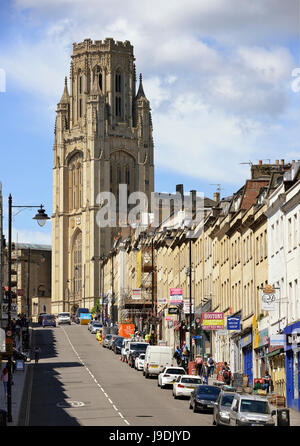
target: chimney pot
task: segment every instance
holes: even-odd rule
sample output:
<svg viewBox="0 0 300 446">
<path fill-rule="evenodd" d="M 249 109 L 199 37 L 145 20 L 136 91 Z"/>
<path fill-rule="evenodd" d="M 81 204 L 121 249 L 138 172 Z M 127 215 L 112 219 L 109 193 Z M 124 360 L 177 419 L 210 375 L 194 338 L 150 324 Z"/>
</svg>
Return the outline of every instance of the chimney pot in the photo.
<svg viewBox="0 0 300 446">
<path fill-rule="evenodd" d="M 281 159 L 281 164 L 284 165 L 284 159 Z"/>
<path fill-rule="evenodd" d="M 276 165 L 279 165 L 279 160 L 277 160 L 275 161 Z"/>
<path fill-rule="evenodd" d="M 259 160 L 259 165 L 262 165 L 262 160 Z"/>
</svg>

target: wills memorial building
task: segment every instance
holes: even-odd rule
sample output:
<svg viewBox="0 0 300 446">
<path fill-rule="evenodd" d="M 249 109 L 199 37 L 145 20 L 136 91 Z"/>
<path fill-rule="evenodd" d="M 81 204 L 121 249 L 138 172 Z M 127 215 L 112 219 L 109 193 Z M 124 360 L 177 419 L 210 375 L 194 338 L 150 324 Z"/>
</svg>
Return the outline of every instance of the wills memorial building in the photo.
<svg viewBox="0 0 300 446">
<path fill-rule="evenodd" d="M 100 297 L 100 261 L 92 261 L 92 258 L 98 259 L 110 250 L 117 227 L 100 227 L 96 220 L 97 214 L 102 205 L 98 195 L 102 192 L 112 192 L 116 198 L 118 208 L 118 184 L 127 184 L 128 195 L 135 191 L 140 191 L 146 194 L 150 203 L 151 194 L 154 190 L 154 171 L 152 125 L 149 100 L 145 97 L 141 75 L 136 93 L 136 75 L 133 48 L 129 41 L 121 42 L 108 38 L 103 41 L 94 41 L 87 39 L 80 43 L 74 43 L 71 59 L 69 90 L 66 77 L 63 94 L 57 106 L 53 155 L 53 205 L 52 228 L 52 312 L 71 311 L 74 305 L 92 308 L 96 299 Z"/>
</svg>

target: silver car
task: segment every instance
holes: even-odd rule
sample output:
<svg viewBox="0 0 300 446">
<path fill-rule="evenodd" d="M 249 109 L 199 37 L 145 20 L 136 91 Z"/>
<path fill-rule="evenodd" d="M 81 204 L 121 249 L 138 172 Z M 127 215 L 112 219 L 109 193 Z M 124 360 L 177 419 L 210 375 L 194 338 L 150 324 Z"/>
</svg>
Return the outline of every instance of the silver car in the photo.
<svg viewBox="0 0 300 446">
<path fill-rule="evenodd" d="M 213 420 L 213 424 L 219 426 L 219 425 L 223 425 L 228 426 L 230 422 L 230 411 L 233 400 L 235 393 L 226 391 L 221 391 L 216 402 L 214 403 Z"/>
<path fill-rule="evenodd" d="M 255 395 L 243 394 L 235 394 L 231 407 L 229 414 L 230 416 L 230 426 L 274 426 L 275 422 L 272 416 L 276 415 L 276 411 L 271 409 L 269 402 L 265 397 Z"/>
<path fill-rule="evenodd" d="M 96 321 L 92 324 L 94 325 L 91 325 L 90 330 L 91 334 L 96 334 L 98 329 L 99 331 L 102 327 L 103 326 L 102 323 Z"/>
<path fill-rule="evenodd" d="M 63 313 L 59 313 L 57 317 L 57 323 L 58 325 L 66 323 L 67 324 L 71 325 L 71 316 L 69 312 L 61 312 Z"/>
</svg>

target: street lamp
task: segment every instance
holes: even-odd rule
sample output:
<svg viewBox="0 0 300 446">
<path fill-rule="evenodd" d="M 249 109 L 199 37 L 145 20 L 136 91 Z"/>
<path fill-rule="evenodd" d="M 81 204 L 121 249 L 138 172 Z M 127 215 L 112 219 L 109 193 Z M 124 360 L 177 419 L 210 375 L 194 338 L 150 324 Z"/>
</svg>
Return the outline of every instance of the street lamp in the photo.
<svg viewBox="0 0 300 446">
<path fill-rule="evenodd" d="M 7 329 L 11 337 L 12 335 L 11 304 L 12 304 L 12 285 L 11 281 L 12 261 L 12 208 L 40 208 L 38 212 L 33 219 L 37 220 L 39 225 L 43 226 L 50 218 L 45 212 L 42 205 L 38 206 L 16 206 L 12 204 L 12 196 L 10 193 L 8 200 L 8 322 Z M 7 416 L 8 422 L 12 422 L 12 396 L 11 392 L 12 380 L 12 351 L 10 351 L 8 355 L 8 372 L 7 395 Z"/>
<path fill-rule="evenodd" d="M 75 297 L 76 291 L 75 287 L 76 283 L 75 281 L 76 279 L 76 271 L 78 271 L 78 266 L 74 266 L 74 270 L 73 283 L 73 291 L 74 295 L 73 308 L 74 314 L 75 312 L 75 303 L 76 295 Z"/>
</svg>

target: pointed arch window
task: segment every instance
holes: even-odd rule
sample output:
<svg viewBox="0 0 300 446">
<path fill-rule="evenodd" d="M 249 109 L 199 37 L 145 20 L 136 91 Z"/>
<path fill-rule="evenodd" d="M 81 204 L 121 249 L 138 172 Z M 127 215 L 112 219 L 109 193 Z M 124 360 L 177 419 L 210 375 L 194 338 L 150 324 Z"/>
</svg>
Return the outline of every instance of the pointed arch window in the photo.
<svg viewBox="0 0 300 446">
<path fill-rule="evenodd" d="M 115 116 L 121 118 L 122 114 L 122 75 L 120 71 L 118 70 L 117 69 L 115 76 Z"/>
<path fill-rule="evenodd" d="M 74 295 L 81 296 L 82 286 L 82 234 L 83 233 L 79 232 L 74 240 L 73 245 L 73 288 Z"/>
</svg>

